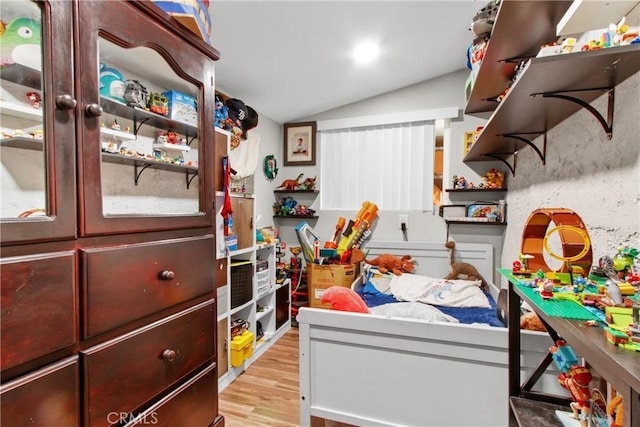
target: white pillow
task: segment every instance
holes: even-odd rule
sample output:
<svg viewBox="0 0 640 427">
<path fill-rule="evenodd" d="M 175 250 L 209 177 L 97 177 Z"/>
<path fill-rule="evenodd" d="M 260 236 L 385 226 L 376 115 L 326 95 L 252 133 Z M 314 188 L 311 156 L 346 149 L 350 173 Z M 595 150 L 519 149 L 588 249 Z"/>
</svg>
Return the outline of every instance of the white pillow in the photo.
<svg viewBox="0 0 640 427">
<path fill-rule="evenodd" d="M 418 302 L 401 302 L 397 303 L 390 303 L 371 308 L 371 314 L 387 317 L 409 318 L 423 320 L 430 322 L 435 321 L 459 323 L 458 319 L 444 313 L 430 305 Z"/>
</svg>

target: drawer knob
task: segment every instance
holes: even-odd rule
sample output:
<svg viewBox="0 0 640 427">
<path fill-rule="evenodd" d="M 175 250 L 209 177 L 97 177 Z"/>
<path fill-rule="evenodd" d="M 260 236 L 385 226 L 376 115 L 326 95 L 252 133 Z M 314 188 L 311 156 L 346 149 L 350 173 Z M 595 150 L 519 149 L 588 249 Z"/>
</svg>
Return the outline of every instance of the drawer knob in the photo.
<svg viewBox="0 0 640 427">
<path fill-rule="evenodd" d="M 85 107 L 86 116 L 90 117 L 98 117 L 102 115 L 103 111 L 102 107 L 98 104 L 93 103 L 89 104 Z"/>
<path fill-rule="evenodd" d="M 165 270 L 160 273 L 159 276 L 160 279 L 166 281 L 170 281 L 174 279 L 175 278 L 175 274 L 174 272 L 169 270 Z"/>
<path fill-rule="evenodd" d="M 69 110 L 74 108 L 77 106 L 77 102 L 71 95 L 67 94 L 63 94 L 56 97 L 56 104 L 60 109 L 65 110 Z"/>
<path fill-rule="evenodd" d="M 165 349 L 162 354 L 162 359 L 166 361 L 173 362 L 171 361 L 175 360 L 177 354 L 176 351 L 169 349 Z"/>
</svg>

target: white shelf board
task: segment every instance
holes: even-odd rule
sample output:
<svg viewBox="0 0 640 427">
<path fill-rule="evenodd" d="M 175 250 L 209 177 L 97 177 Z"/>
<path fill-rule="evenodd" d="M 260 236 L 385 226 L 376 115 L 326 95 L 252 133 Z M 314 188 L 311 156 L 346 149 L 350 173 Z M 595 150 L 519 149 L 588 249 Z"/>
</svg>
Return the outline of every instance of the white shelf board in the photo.
<svg viewBox="0 0 640 427">
<path fill-rule="evenodd" d="M 608 28 L 609 24 L 619 22 L 619 20 L 633 10 L 640 2 L 636 0 L 629 1 L 625 0 L 608 1 L 590 0 L 574 0 L 574 1 L 558 24 L 557 27 L 557 35 L 560 36 L 583 33 L 587 31 Z"/>
<path fill-rule="evenodd" d="M 183 144 L 160 143 L 153 143 L 152 145 L 154 149 L 162 149 L 176 151 L 189 151 L 191 150 L 190 146 Z"/>
<path fill-rule="evenodd" d="M 101 134 L 108 135 L 113 137 L 120 141 L 135 140 L 138 138 L 132 133 L 122 131 L 108 128 L 101 128 L 100 130 Z"/>
<path fill-rule="evenodd" d="M 25 119 L 42 122 L 43 118 L 43 109 L 37 109 L 27 105 L 22 105 L 4 101 L 0 101 L 0 110 L 2 110 L 2 115 L 10 116 Z"/>
</svg>

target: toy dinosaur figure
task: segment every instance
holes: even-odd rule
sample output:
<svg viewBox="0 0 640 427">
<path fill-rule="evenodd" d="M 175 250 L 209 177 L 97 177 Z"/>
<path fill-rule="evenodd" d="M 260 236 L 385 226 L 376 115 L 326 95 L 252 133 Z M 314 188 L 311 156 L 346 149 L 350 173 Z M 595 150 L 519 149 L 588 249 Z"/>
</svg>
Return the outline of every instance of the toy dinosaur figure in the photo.
<svg viewBox="0 0 640 427">
<path fill-rule="evenodd" d="M 468 263 L 462 262 L 454 262 L 454 254 L 455 242 L 449 240 L 445 245 L 449 250 L 449 265 L 450 273 L 444 278 L 447 280 L 461 279 L 466 280 L 481 280 L 481 289 L 488 290 L 488 285 L 486 281 L 474 266 Z"/>
<path fill-rule="evenodd" d="M 298 187 L 300 186 L 300 182 L 299 182 L 303 175 L 301 172 L 295 180 L 294 179 L 290 179 L 284 180 L 280 186 L 276 187 L 278 189 L 283 189 L 289 191 L 293 191 Z"/>
<path fill-rule="evenodd" d="M 381 273 L 386 273 L 390 271 L 396 275 L 400 275 L 404 273 L 413 273 L 415 269 L 414 263 L 409 255 L 405 255 L 400 258 L 391 254 L 382 254 L 372 260 L 368 260 L 364 259 L 364 262 L 370 265 L 376 266 Z"/>
</svg>

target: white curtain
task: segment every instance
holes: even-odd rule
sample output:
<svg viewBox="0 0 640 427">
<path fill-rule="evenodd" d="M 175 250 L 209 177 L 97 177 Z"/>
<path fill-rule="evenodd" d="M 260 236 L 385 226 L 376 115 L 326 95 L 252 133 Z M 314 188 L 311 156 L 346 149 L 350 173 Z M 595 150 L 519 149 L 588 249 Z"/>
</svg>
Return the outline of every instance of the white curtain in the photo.
<svg viewBox="0 0 640 427">
<path fill-rule="evenodd" d="M 322 210 L 359 210 L 364 201 L 375 203 L 380 210 L 421 211 L 431 211 L 433 207 L 432 201 L 434 156 L 434 129 L 433 122 L 418 122 L 320 131 L 320 171 L 322 187 L 320 204 Z"/>
</svg>

